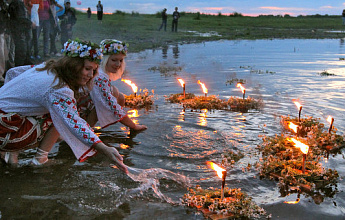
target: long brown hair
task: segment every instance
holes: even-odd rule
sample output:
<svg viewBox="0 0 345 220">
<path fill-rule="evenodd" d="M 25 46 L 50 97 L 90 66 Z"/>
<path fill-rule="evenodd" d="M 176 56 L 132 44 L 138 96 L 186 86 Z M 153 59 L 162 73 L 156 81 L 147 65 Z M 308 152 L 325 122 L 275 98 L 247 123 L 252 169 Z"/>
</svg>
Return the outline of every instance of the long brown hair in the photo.
<svg viewBox="0 0 345 220">
<path fill-rule="evenodd" d="M 82 86 L 80 86 L 78 82 L 81 76 L 82 71 L 84 67 L 85 61 L 85 59 L 78 57 L 70 57 L 66 56 L 56 60 L 52 59 L 47 61 L 45 66 L 42 68 L 37 68 L 38 71 L 42 71 L 46 70 L 51 72 L 56 75 L 55 78 L 54 83 L 57 79 L 58 81 L 57 85 L 54 86 L 54 88 L 61 88 L 67 85 L 69 86 L 69 88 L 73 90 L 75 95 L 79 93 L 82 88 Z M 93 83 L 93 78 L 98 74 L 94 74 L 92 79 L 88 82 L 86 86 L 91 90 Z"/>
</svg>

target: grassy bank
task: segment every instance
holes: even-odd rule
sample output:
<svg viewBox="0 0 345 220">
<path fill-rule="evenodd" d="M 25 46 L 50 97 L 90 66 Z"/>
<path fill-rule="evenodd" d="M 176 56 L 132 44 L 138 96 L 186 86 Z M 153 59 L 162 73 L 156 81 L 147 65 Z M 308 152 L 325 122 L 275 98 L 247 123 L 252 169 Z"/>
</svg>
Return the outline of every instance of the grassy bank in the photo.
<svg viewBox="0 0 345 220">
<path fill-rule="evenodd" d="M 118 14 L 104 15 L 102 25 L 97 20 L 96 15 L 92 15 L 90 21 L 85 13 L 78 12 L 77 16 L 78 20 L 74 28 L 74 37 L 78 37 L 82 39 L 87 39 L 98 42 L 105 38 L 113 38 L 126 41 L 130 43 L 131 52 L 139 51 L 144 49 L 161 47 L 163 45 L 177 42 L 182 43 L 188 43 L 215 40 L 224 39 L 262 39 L 285 38 L 304 38 L 308 39 L 327 38 L 341 38 L 345 36 L 345 33 L 332 32 L 327 31 L 345 31 L 345 27 L 341 23 L 341 16 L 311 16 L 289 17 L 268 16 L 254 17 L 238 17 L 220 16 L 202 15 L 183 13 L 179 21 L 178 33 L 171 33 L 171 15 L 169 15 L 166 32 L 158 30 L 162 20 L 157 15 L 139 14 Z"/>
</svg>

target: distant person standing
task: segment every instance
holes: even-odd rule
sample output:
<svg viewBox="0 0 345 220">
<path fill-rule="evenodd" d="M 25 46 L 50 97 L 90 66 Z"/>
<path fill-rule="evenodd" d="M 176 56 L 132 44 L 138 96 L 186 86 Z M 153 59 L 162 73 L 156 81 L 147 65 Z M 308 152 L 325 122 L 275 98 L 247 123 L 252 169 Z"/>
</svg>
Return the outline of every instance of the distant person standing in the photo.
<svg viewBox="0 0 345 220">
<path fill-rule="evenodd" d="M 62 48 L 64 47 L 64 43 L 68 41 L 68 39 L 72 39 L 72 30 L 73 26 L 76 22 L 77 19 L 75 13 L 75 11 L 72 7 L 71 9 L 70 0 L 65 0 L 64 4 L 65 8 L 65 13 L 58 18 L 61 20 L 60 29 L 61 27 L 61 40 Z"/>
<path fill-rule="evenodd" d="M 162 23 L 159 29 L 159 32 L 163 27 L 164 25 L 164 29 L 166 32 L 167 20 L 167 12 L 166 14 L 167 10 L 168 9 L 164 8 L 161 14 L 162 18 Z"/>
<path fill-rule="evenodd" d="M 345 8 L 342 13 L 342 25 L 345 25 Z"/>
<path fill-rule="evenodd" d="M 180 13 L 178 11 L 178 7 L 175 7 L 175 12 L 174 10 L 172 17 L 173 15 L 172 28 L 172 32 L 175 32 L 173 31 L 177 32 L 178 20 L 180 17 Z"/>
<path fill-rule="evenodd" d="M 8 58 L 8 52 L 6 43 L 6 39 L 5 35 L 8 30 L 8 27 L 9 17 L 7 9 L 8 9 L 8 6 L 4 0 L 0 0 L 0 82 L 4 82 L 4 79 L 3 75 L 6 71 L 6 61 Z"/>
<path fill-rule="evenodd" d="M 28 16 L 27 10 L 25 6 L 23 1 L 19 0 L 12 0 L 9 5 L 8 12 L 10 16 L 9 26 L 11 31 L 11 36 L 13 40 L 15 48 L 14 57 L 15 66 L 19 66 L 31 64 L 30 59 L 28 48 L 28 44 L 30 40 L 27 33 L 31 30 L 32 23 L 30 18 Z"/>
<path fill-rule="evenodd" d="M 58 22 L 58 20 L 57 13 L 60 13 L 58 12 L 63 11 L 63 7 L 59 4 L 58 4 L 56 0 L 50 0 L 50 21 L 51 25 L 50 34 L 50 54 L 53 56 L 61 56 L 61 54 L 57 51 L 55 43 L 57 34 L 60 32 L 60 26 Z M 59 8 L 57 12 L 56 8 Z"/>
<path fill-rule="evenodd" d="M 103 13 L 103 4 L 102 6 L 101 1 L 98 1 L 98 4 L 96 5 L 97 9 L 97 17 L 100 22 L 101 23 L 102 23 Z"/>
<path fill-rule="evenodd" d="M 90 7 L 88 7 L 87 14 L 88 19 L 92 18 L 91 17 L 91 11 Z"/>
<path fill-rule="evenodd" d="M 46 0 L 43 0 L 42 3 L 42 8 L 40 7 L 38 11 L 39 16 L 39 20 L 38 39 L 40 36 L 41 32 L 43 32 L 43 54 L 46 58 L 50 57 L 49 53 L 49 49 L 50 41 L 49 43 L 51 27 L 50 18 L 51 13 L 50 10 L 50 1 Z"/>
</svg>

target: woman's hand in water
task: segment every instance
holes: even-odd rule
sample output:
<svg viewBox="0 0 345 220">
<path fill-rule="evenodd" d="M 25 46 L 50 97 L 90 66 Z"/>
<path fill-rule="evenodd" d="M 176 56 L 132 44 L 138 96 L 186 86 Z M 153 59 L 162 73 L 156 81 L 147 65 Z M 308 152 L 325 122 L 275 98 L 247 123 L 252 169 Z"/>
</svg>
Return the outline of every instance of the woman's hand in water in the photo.
<svg viewBox="0 0 345 220">
<path fill-rule="evenodd" d="M 117 150 L 113 147 L 109 147 L 107 146 L 103 143 L 97 143 L 94 147 L 96 150 L 103 154 L 108 158 L 109 158 L 111 162 L 114 162 L 117 167 L 123 172 L 127 174 L 128 174 L 127 166 L 123 163 L 123 159 L 122 157 Z"/>
</svg>

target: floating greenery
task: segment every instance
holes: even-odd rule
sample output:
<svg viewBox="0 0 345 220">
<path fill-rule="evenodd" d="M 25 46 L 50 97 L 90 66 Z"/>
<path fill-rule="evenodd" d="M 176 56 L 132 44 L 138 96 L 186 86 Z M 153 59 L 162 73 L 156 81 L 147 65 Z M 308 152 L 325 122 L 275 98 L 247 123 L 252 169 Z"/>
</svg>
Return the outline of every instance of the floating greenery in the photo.
<svg viewBox="0 0 345 220">
<path fill-rule="evenodd" d="M 240 68 L 245 69 L 249 69 L 250 71 L 250 73 L 263 74 L 274 74 L 277 72 L 267 70 L 263 71 L 265 70 L 257 70 L 252 68 L 254 67 L 248 66 L 240 66 Z"/>
<path fill-rule="evenodd" d="M 210 110 L 214 109 L 219 110 L 224 109 L 228 109 L 228 106 L 226 101 L 218 98 L 218 97 L 213 95 L 211 96 L 206 96 L 208 97 L 202 96 L 196 96 L 192 99 L 187 99 L 183 101 L 183 104 L 184 108 L 197 109 L 206 109 Z"/>
<path fill-rule="evenodd" d="M 299 126 L 297 135 L 304 138 L 307 145 L 311 146 L 311 151 L 316 155 L 321 155 L 328 156 L 328 154 L 332 153 L 334 154 L 341 153 L 341 149 L 345 147 L 345 136 L 339 135 L 336 133 L 338 128 L 332 126 L 331 130 L 325 128 L 325 124 L 321 123 L 319 118 L 308 117 L 306 118 L 301 118 L 299 123 L 298 118 L 282 117 L 281 121 L 283 126 L 285 130 L 292 132 L 288 127 L 288 123 L 291 122 Z"/>
<path fill-rule="evenodd" d="M 263 102 L 261 99 L 259 100 L 249 97 L 245 99 L 236 97 L 231 97 L 227 100 L 223 99 L 219 99 L 216 95 L 206 96 L 196 96 L 190 93 L 186 93 L 185 98 L 182 93 L 178 94 L 172 94 L 165 99 L 172 103 L 178 103 L 182 104 L 184 108 L 188 108 L 196 110 L 198 109 L 219 110 L 230 110 L 234 111 L 247 112 L 251 109 L 260 110 L 263 106 Z"/>
<path fill-rule="evenodd" d="M 238 83 L 245 84 L 246 82 L 246 80 L 244 79 L 233 78 L 231 79 L 226 81 L 226 86 L 227 84 L 231 85 L 235 83 L 237 84 Z"/>
<path fill-rule="evenodd" d="M 255 109 L 253 110 L 258 110 L 262 109 L 264 105 L 262 99 L 255 99 L 250 97 L 244 98 L 246 99 L 235 97 L 230 97 L 227 102 L 227 103 L 231 110 L 236 111 L 244 112 L 248 112 L 248 110 Z"/>
<path fill-rule="evenodd" d="M 150 108 L 154 103 L 154 90 L 150 91 L 152 92 L 152 95 L 150 95 L 148 90 L 146 89 L 142 90 L 139 94 L 134 94 L 128 95 L 130 96 L 125 95 L 125 106 L 131 108 Z"/>
<path fill-rule="evenodd" d="M 227 167 L 232 166 L 237 162 L 244 157 L 244 154 L 239 151 L 240 152 L 234 152 L 234 151 L 230 149 L 231 150 L 227 150 L 222 153 L 222 162 L 223 166 Z"/>
<path fill-rule="evenodd" d="M 179 93 L 177 94 L 171 94 L 167 99 L 169 102 L 174 103 L 181 103 L 185 100 L 191 99 L 195 98 L 195 95 L 192 93 L 186 93 L 184 97 L 183 93 Z"/>
<path fill-rule="evenodd" d="M 320 198 L 324 196 L 333 196 L 337 191 L 337 183 L 339 176 L 338 172 L 334 169 L 327 169 L 322 166 L 323 160 L 327 160 L 330 153 L 339 153 L 342 148 L 345 147 L 345 137 L 336 134 L 337 129 L 325 130 L 325 125 L 320 122 L 318 118 L 309 117 L 298 120 L 298 118 L 282 117 L 282 124 L 285 130 L 290 132 L 285 133 L 271 137 L 263 136 L 263 141 L 258 147 L 262 155 L 261 163 L 256 164 L 260 171 L 260 177 L 266 177 L 279 180 L 280 187 L 285 193 L 293 189 L 297 189 L 311 195 L 317 203 L 322 202 Z M 299 140 L 300 142 L 309 146 L 309 150 L 305 157 L 305 161 L 303 164 L 303 154 L 288 140 L 292 137 Z M 287 126 L 290 121 L 299 126 L 297 134 L 293 133 Z M 301 172 L 305 166 L 305 173 Z"/>
<path fill-rule="evenodd" d="M 319 73 L 318 74 L 318 75 L 323 76 L 335 76 L 335 74 L 334 73 L 330 73 L 325 70 Z"/>
<path fill-rule="evenodd" d="M 163 75 L 167 76 L 176 75 L 178 71 L 179 72 L 183 71 L 181 66 L 171 66 L 164 64 L 160 64 L 159 66 L 155 66 L 148 69 L 149 71 L 153 71 L 154 72 L 158 71 Z"/>
<path fill-rule="evenodd" d="M 220 189 L 216 189 L 212 188 L 208 189 L 202 189 L 199 185 L 194 189 L 189 189 L 189 192 L 183 196 L 182 200 L 182 204 L 186 205 L 190 207 L 194 207 L 203 212 L 204 216 L 211 219 L 247 219 L 249 218 L 254 219 L 263 218 L 261 217 L 271 218 L 264 209 L 260 207 L 246 194 L 242 192 L 240 188 L 234 189 L 230 189 L 226 187 L 224 190 L 224 198 L 225 199 L 221 200 L 221 193 Z"/>
</svg>

